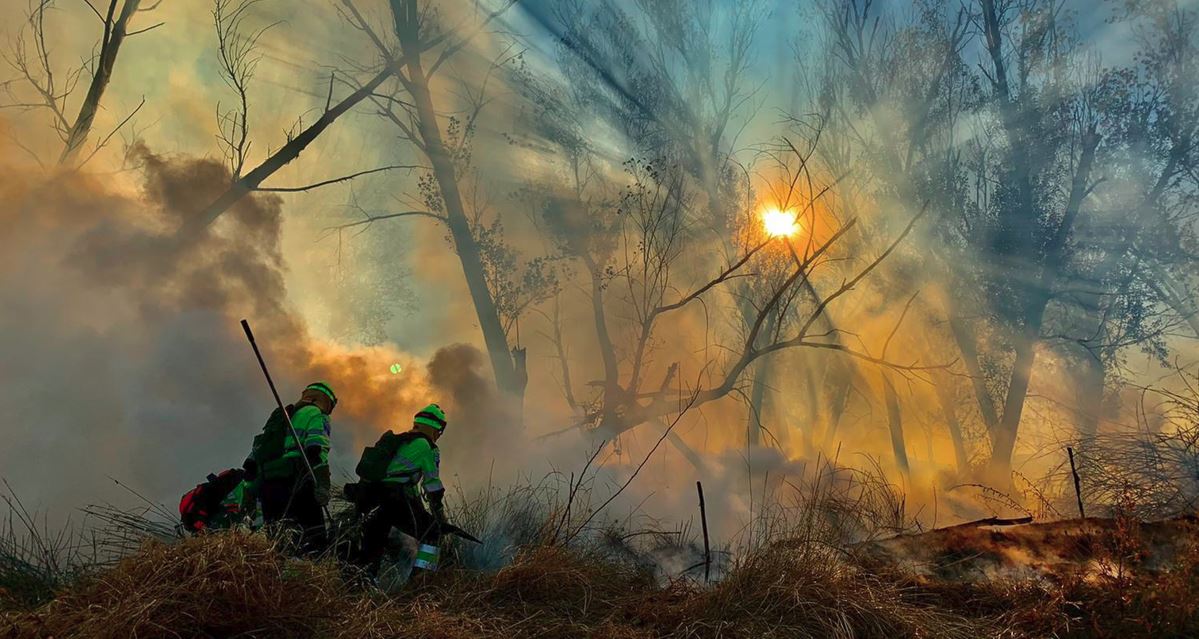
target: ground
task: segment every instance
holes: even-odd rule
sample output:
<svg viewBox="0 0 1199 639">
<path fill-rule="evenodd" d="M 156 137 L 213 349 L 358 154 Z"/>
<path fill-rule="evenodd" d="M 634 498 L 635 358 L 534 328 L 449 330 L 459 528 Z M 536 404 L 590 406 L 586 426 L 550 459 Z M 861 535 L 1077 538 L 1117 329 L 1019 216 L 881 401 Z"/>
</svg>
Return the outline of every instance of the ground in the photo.
<svg viewBox="0 0 1199 639">
<path fill-rule="evenodd" d="M 444 637 L 886 637 L 1185 637 L 1199 631 L 1199 552 L 1199 523 L 1186 518 L 1146 523 L 1117 519 L 1090 519 L 1011 526 L 965 525 L 843 549 L 789 539 L 748 554 L 719 581 L 707 587 L 693 580 L 662 581 L 640 566 L 572 547 L 541 545 L 521 549 L 512 563 L 494 573 L 451 568 L 391 595 L 354 585 L 334 561 L 312 562 L 286 558 L 261 534 L 217 533 L 176 543 L 147 542 L 136 555 L 80 579 L 38 606 L 9 600 L 0 628 L 0 637 Z"/>
</svg>

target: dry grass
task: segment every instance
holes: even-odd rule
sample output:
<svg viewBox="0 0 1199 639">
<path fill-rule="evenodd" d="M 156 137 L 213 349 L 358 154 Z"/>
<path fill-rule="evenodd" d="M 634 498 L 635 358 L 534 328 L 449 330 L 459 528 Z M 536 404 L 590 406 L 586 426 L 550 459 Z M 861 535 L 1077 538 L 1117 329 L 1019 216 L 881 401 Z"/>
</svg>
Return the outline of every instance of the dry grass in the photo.
<svg viewBox="0 0 1199 639">
<path fill-rule="evenodd" d="M 233 533 L 189 539 L 170 545 L 155 541 L 147 542 L 138 553 L 79 583 L 33 613 L 10 616 L 17 629 L 16 636 L 91 637 L 95 638 L 248 636 L 311 637 L 311 627 L 327 622 L 344 592 L 335 566 L 285 560 L 265 537 Z"/>
<path fill-rule="evenodd" d="M 895 561 L 874 563 L 875 572 L 897 582 L 905 582 L 934 595 L 944 608 L 993 618 L 1019 636 L 1096 638 L 1153 637 L 1199 637 L 1199 525 L 1192 517 L 1145 524 L 1127 516 L 1109 520 L 1063 521 L 1004 530 L 964 528 L 891 541 L 893 548 L 906 548 L 914 558 L 929 564 L 917 573 L 895 570 Z"/>
<path fill-rule="evenodd" d="M 146 540 L 128 557 L 104 568 L 91 561 L 82 572 L 57 559 L 53 544 L 34 534 L 32 545 L 0 544 L 0 555 L 23 559 L 7 568 L 0 560 L 0 577 L 33 576 L 36 586 L 17 598 L 0 586 L 0 638 L 230 637 L 279 638 L 614 638 L 689 637 L 901 638 L 1199 636 L 1199 524 L 1189 518 L 1161 525 L 1141 525 L 1132 515 L 1105 521 L 1061 522 L 1002 532 L 958 528 L 862 544 L 892 532 L 913 530 L 901 493 L 879 477 L 830 465 L 796 489 L 796 502 L 762 509 L 740 545 L 717 566 L 718 579 L 709 587 L 676 575 L 691 574 L 697 551 L 689 530 L 628 532 L 590 517 L 589 493 L 572 480 L 565 503 L 551 485 L 526 486 L 467 500 L 454 517 L 487 540 L 481 547 L 449 541 L 443 572 L 390 595 L 353 586 L 335 561 L 312 562 L 289 559 L 264 535 L 232 531 L 176 541 L 139 519 L 100 517 L 118 531 L 116 551 L 135 539 Z M 1036 577 L 998 578 L 987 562 L 1010 562 L 1015 556 L 1040 568 Z M 970 569 L 914 570 L 903 563 L 923 560 L 973 563 Z"/>
<path fill-rule="evenodd" d="M 263 536 L 228 532 L 188 540 L 172 545 L 149 541 L 137 554 L 60 593 L 56 599 L 36 609 L 7 613 L 0 628 L 0 637 L 108 638 L 125 637 L 411 637 L 455 639 L 461 637 L 854 637 L 984 637 L 993 626 L 937 609 L 911 591 L 881 581 L 828 556 L 781 549 L 774 556 L 760 555 L 733 569 L 723 582 L 706 589 L 684 580 L 660 586 L 646 569 L 559 547 L 545 546 L 521 552 L 510 565 L 492 574 L 453 569 L 395 597 L 347 588 L 335 564 L 284 559 Z"/>
<path fill-rule="evenodd" d="M 977 637 L 998 635 L 998 628 L 987 620 L 971 619 L 936 607 L 915 589 L 905 588 L 859 569 L 830 550 L 813 547 L 794 549 L 775 548 L 757 552 L 736 568 L 722 581 L 710 589 L 686 591 L 689 596 L 678 601 L 673 622 L 678 636 L 803 637 L 821 638 L 878 637 Z"/>
<path fill-rule="evenodd" d="M 1187 519 L 1164 525 L 1146 525 L 1128 519 L 1088 524 L 1087 556 L 1060 565 L 1091 565 L 1091 570 L 1051 571 L 1046 579 L 954 578 L 932 571 L 920 575 L 901 569 L 895 561 L 867 564 L 831 543 L 790 537 L 750 551 L 709 587 L 684 579 L 663 581 L 646 562 L 621 557 L 602 545 L 531 543 L 515 548 L 507 565 L 493 572 L 456 567 L 390 596 L 349 586 L 335 561 L 311 562 L 285 558 L 266 536 L 230 531 L 171 543 L 149 540 L 132 556 L 61 588 L 49 603 L 8 602 L 15 609 L 0 616 L 0 637 L 107 638 L 111 637 L 406 638 L 493 638 L 808 637 L 900 639 L 906 637 L 1199 637 L 1199 537 L 1180 534 L 1198 525 Z M 1037 546 L 1078 545 L 1068 521 L 996 535 L 977 528 L 972 542 L 961 529 L 895 540 L 932 546 L 944 543 L 956 557 L 998 545 L 1006 548 L 1021 534 Z M 1173 544 L 1168 553 L 1148 551 L 1166 541 Z"/>
</svg>

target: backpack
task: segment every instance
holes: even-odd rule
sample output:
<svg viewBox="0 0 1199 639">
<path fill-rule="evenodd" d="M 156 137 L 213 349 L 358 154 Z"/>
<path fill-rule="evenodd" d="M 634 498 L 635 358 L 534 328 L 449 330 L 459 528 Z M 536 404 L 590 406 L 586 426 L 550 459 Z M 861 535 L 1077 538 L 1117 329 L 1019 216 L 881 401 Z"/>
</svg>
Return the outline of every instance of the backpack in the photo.
<svg viewBox="0 0 1199 639">
<path fill-rule="evenodd" d="M 258 465 L 262 476 L 266 479 L 276 479 L 291 476 L 294 472 L 292 460 L 284 460 L 286 438 L 289 434 L 288 421 L 285 417 L 282 409 L 276 408 L 268 418 L 261 433 L 254 438 L 250 456 Z M 286 408 L 287 417 L 293 417 L 298 407 L 289 404 Z"/>
<path fill-rule="evenodd" d="M 429 439 L 425 435 L 412 431 L 396 434 L 389 429 L 380 438 L 375 445 L 365 449 L 355 470 L 356 474 L 364 481 L 373 482 L 382 481 L 387 475 L 387 470 L 399 449 L 418 438 Z"/>
<path fill-rule="evenodd" d="M 186 493 L 181 499 L 179 509 L 184 528 L 192 532 L 198 532 L 206 528 L 210 519 L 220 512 L 222 501 L 244 480 L 244 471 L 238 468 L 226 470 L 218 474 L 209 474 L 206 481 Z"/>
</svg>

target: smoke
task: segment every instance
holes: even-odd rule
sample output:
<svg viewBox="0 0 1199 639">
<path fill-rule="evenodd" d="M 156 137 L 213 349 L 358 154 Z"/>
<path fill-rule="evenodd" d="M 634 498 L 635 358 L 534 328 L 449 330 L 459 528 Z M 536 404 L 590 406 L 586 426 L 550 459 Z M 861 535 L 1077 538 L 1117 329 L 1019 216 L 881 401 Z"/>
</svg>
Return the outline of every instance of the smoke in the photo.
<svg viewBox="0 0 1199 639">
<path fill-rule="evenodd" d="M 215 160 L 159 155 L 142 146 L 135 150 L 143 168 L 137 192 L 122 192 L 100 178 L 73 172 L 46 174 L 9 167 L 0 175 L 1 219 L 10 242 L 0 261 L 0 294 L 6 310 L 0 317 L 0 399 L 9 414 L 0 466 L 22 497 L 35 503 L 69 507 L 115 495 L 99 486 L 110 475 L 154 501 L 168 502 L 208 472 L 239 464 L 271 406 L 271 397 L 237 320 L 249 318 L 284 401 L 293 401 L 304 383 L 317 379 L 328 381 L 340 394 L 334 417 L 335 465 L 352 468 L 357 452 L 387 426 L 405 429 L 420 406 L 437 399 L 481 424 L 506 421 L 486 407 L 495 397 L 479 371 L 483 356 L 471 346 L 458 345 L 436 353 L 427 373 L 414 357 L 387 347 L 349 349 L 314 337 L 289 302 L 284 280 L 287 257 L 281 250 L 282 201 L 274 196 L 245 197 L 216 224 L 183 237 L 177 231 L 230 180 L 230 174 Z M 397 362 L 403 370 L 397 376 L 388 369 Z"/>
<path fill-rule="evenodd" d="M 142 91 L 129 76 L 158 79 L 173 95 L 149 95 L 146 111 L 164 114 L 132 156 L 140 170 L 101 174 L 101 157 L 84 172 L 45 172 L 14 164 L 0 173 L 0 217 L 8 242 L 0 257 L 0 399 L 9 411 L 0 469 L 22 494 L 51 505 L 76 505 L 115 494 L 99 482 L 111 474 L 157 501 L 170 501 L 209 471 L 238 464 L 273 402 L 237 322 L 249 318 L 286 402 L 315 378 L 329 382 L 341 397 L 334 419 L 334 471 L 342 476 L 383 429 L 404 430 L 419 407 L 438 401 L 451 419 L 442 447 L 452 488 L 579 470 L 600 442 L 574 426 L 601 406 L 606 374 L 586 267 L 569 252 L 600 245 L 604 304 L 621 385 L 630 386 L 639 335 L 636 282 L 628 277 L 640 238 L 616 230 L 639 161 L 686 171 L 686 228 L 664 302 L 676 301 L 730 262 L 733 228 L 752 227 L 796 160 L 776 160 L 781 135 L 802 147 L 810 124 L 778 116 L 828 110 L 815 177 L 837 187 L 815 209 L 805 237 L 828 236 L 850 218 L 860 222 L 812 286 L 825 295 L 845 283 L 845 270 L 873 258 L 923 204 L 930 214 L 887 262 L 826 311 L 811 332 L 901 364 L 958 363 L 941 377 L 896 374 L 826 349 L 784 349 L 751 365 L 728 396 L 691 410 L 664 441 L 661 421 L 638 424 L 608 443 L 597 461 L 596 493 L 618 490 L 634 472 L 638 477 L 610 510 L 621 515 L 642 509 L 672 521 L 694 514 L 694 479 L 704 479 L 714 528 L 725 538 L 840 448 L 839 463 L 870 468 L 875 457 L 902 490 L 955 483 L 986 462 L 990 444 L 977 393 L 947 321 L 955 303 L 977 333 L 981 373 L 995 402 L 1003 405 L 1010 336 L 979 286 L 953 285 L 930 255 L 996 280 L 1002 273 L 979 251 L 952 247 L 951 226 L 986 223 L 987 188 L 1001 164 L 986 146 L 1004 145 L 987 109 L 949 94 L 917 156 L 979 162 L 962 179 L 920 167 L 901 181 L 877 144 L 912 135 L 914 104 L 938 94 L 922 89 L 925 56 L 940 56 L 928 26 L 901 19 L 897 59 L 880 61 L 881 105 L 861 106 L 825 19 L 764 3 L 714 5 L 714 48 L 674 32 L 707 4 L 667 15 L 653 3 L 520 3 L 444 65 L 431 88 L 449 138 L 457 136 L 463 197 L 478 226 L 499 306 L 522 311 L 509 328 L 510 347 L 528 348 L 528 388 L 523 409 L 497 396 L 469 292 L 446 228 L 424 216 L 378 221 L 318 245 L 324 226 L 360 222 L 363 215 L 426 208 L 430 176 L 386 171 L 315 192 L 246 197 L 212 226 L 181 238 L 177 230 L 231 180 L 221 161 L 161 152 L 162 148 L 207 149 L 214 133 L 209 106 L 231 97 L 214 75 L 211 44 L 181 30 L 208 20 L 204 3 L 172 5 L 164 29 L 146 33 L 123 57 L 109 94 L 135 104 Z M 647 344 L 637 394 L 713 386 L 736 356 L 757 282 L 791 260 L 779 244 L 728 281 L 659 320 Z M 302 115 L 325 104 L 330 60 L 376 58 L 371 44 L 326 6 L 267 32 L 250 115 L 257 160 Z M 1063 341 L 1040 344 L 1017 453 L 1031 476 L 1053 467 L 1087 403 L 1071 400 L 1077 367 Z M 368 112 L 348 114 L 268 184 L 297 186 L 389 163 L 425 163 L 388 121 Z M 1115 239 L 1109 217 L 1136 209 L 1140 187 L 1116 195 L 1112 184 L 1133 165 L 1113 155 L 1081 217 L 1088 234 Z M 1136 343 L 1157 324 L 1107 339 L 1121 349 L 1096 393 L 1147 375 Z M 1075 339 L 1093 334 L 1090 324 L 1057 308 L 1045 331 Z M 971 63 L 950 76 L 971 102 L 984 83 Z M 695 45 L 691 59 L 655 60 L 649 45 L 669 37 L 662 50 Z M 726 122 L 710 78 L 737 80 Z M 333 276 L 327 263 L 342 256 L 362 246 L 351 278 Z M 410 285 L 410 315 L 376 293 Z M 444 3 L 444 25 L 470 24 L 464 4 Z M 1101 412 L 1103 429 L 1120 428 L 1132 403 Z M 555 271 L 554 295 L 541 299 L 528 290 L 546 282 L 534 265 Z M 752 22 L 743 53 L 724 50 L 734 28 Z M 913 472 L 899 470 L 892 432 L 898 430 Z M 287 7 L 267 3 L 257 18 L 270 25 Z M 706 205 L 712 196 L 735 212 L 719 220 Z M 464 125 L 475 89 L 487 107 Z M 897 395 L 899 425 L 888 410 L 887 379 Z M 0 146 L 0 162 L 15 162 L 22 150 Z M 1164 326 L 1161 348 L 1184 354 Z M 1106 244 L 1080 234 L 1080 246 L 1097 252 Z M 372 346 L 344 345 L 356 333 Z M 802 292 L 792 308 L 813 306 Z M 712 157 L 688 159 L 699 145 Z"/>
</svg>

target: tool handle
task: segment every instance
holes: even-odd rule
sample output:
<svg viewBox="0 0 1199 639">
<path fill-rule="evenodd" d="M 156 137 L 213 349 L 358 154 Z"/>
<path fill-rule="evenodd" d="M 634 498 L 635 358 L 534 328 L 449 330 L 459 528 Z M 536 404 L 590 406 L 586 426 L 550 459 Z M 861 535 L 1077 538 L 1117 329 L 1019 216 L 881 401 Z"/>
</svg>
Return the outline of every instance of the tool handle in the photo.
<svg viewBox="0 0 1199 639">
<path fill-rule="evenodd" d="M 314 489 L 317 483 L 314 469 L 308 459 L 292 422 L 291 418 L 281 400 L 255 339 L 247 319 L 242 319 L 240 323 L 250 343 L 278 407 L 282 412 L 294 442 L 299 450 L 301 458 Z M 326 517 L 330 517 L 327 508 L 325 508 Z"/>
<path fill-rule="evenodd" d="M 246 319 L 242 319 L 240 323 L 251 345 L 257 360 L 264 375 L 278 407 L 283 408 L 283 404 L 271 377 L 258 347 L 250 326 Z M 288 420 L 290 426 L 290 417 Z"/>
</svg>

